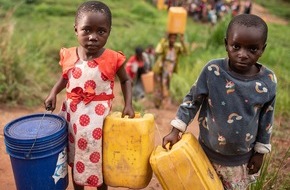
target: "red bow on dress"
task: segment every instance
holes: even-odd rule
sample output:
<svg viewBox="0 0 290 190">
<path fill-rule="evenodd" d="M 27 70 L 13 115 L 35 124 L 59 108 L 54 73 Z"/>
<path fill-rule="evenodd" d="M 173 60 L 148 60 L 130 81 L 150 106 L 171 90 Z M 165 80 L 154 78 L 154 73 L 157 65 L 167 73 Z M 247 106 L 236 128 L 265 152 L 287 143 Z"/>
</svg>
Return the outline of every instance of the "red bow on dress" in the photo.
<svg viewBox="0 0 290 190">
<path fill-rule="evenodd" d="M 84 90 L 80 87 L 75 87 L 77 88 L 72 89 L 71 93 L 67 93 L 67 97 L 68 99 L 72 99 L 72 103 L 76 105 L 82 101 L 83 101 L 85 105 L 86 105 L 92 101 L 101 101 L 110 100 L 114 98 L 114 95 L 112 94 L 102 94 L 96 95 L 94 89 L 90 86 Z"/>
<path fill-rule="evenodd" d="M 93 101 L 96 96 L 94 89 L 90 86 L 84 90 L 80 87 L 75 87 L 77 88 L 72 89 L 71 93 L 68 93 L 67 96 L 70 99 L 72 99 L 72 102 L 75 104 L 77 104 L 83 101 L 85 105 L 86 105 L 92 101 Z"/>
</svg>

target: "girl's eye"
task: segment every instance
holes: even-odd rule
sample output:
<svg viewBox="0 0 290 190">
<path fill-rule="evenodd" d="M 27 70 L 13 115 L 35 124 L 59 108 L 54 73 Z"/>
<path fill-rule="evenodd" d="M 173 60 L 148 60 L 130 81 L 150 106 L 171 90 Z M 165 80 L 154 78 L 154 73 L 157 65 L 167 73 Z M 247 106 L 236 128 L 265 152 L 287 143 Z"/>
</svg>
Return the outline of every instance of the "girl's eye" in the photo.
<svg viewBox="0 0 290 190">
<path fill-rule="evenodd" d="M 85 33 L 89 33 L 91 31 L 88 29 L 83 29 L 83 30 Z"/>
<path fill-rule="evenodd" d="M 234 50 L 238 50 L 240 47 L 236 45 L 233 45 L 232 47 Z"/>
<path fill-rule="evenodd" d="M 104 30 L 100 30 L 99 29 L 98 34 L 102 35 L 106 32 Z"/>
</svg>

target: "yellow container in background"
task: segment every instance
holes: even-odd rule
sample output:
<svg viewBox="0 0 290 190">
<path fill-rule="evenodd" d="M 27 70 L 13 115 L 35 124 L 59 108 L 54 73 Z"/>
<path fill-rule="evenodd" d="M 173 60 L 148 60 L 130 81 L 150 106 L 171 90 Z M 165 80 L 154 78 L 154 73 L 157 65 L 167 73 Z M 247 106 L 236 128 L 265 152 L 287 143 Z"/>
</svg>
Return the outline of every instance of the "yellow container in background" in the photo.
<svg viewBox="0 0 290 190">
<path fill-rule="evenodd" d="M 175 33 L 184 34 L 186 28 L 187 18 L 187 11 L 182 7 L 170 7 L 168 12 L 167 27 L 167 32 L 170 33 Z"/>
<path fill-rule="evenodd" d="M 149 161 L 150 156 L 155 146 L 154 142 L 155 136 L 154 134 L 155 130 L 154 115 L 147 113 L 143 117 L 139 114 L 135 114 L 135 118 L 121 117 L 121 112 L 113 112 L 105 118 L 103 133 L 103 174 L 105 183 L 109 186 L 116 187 L 139 188 L 144 188 L 149 184 L 153 173 Z"/>
<path fill-rule="evenodd" d="M 152 93 L 154 90 L 154 72 L 152 71 L 150 71 L 141 75 L 141 79 L 144 89 L 146 93 Z"/>
<path fill-rule="evenodd" d="M 165 0 L 157 0 L 156 5 L 157 3 L 157 9 L 160 10 L 167 9 L 167 5 L 165 4 Z"/>
<path fill-rule="evenodd" d="M 186 133 L 182 135 L 181 140 L 174 144 L 171 150 L 164 149 L 159 145 L 152 153 L 150 159 L 150 163 L 152 167 L 153 171 L 160 183 L 164 190 L 223 190 L 223 186 L 214 169 L 196 138 L 190 133 Z"/>
</svg>

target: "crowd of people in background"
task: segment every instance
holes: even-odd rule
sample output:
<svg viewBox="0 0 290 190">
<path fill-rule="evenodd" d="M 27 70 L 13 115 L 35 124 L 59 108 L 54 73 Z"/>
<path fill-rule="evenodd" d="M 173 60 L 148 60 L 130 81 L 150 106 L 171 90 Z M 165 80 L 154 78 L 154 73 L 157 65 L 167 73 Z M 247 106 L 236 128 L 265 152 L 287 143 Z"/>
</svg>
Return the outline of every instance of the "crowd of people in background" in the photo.
<svg viewBox="0 0 290 190">
<path fill-rule="evenodd" d="M 225 15 L 228 14 L 232 14 L 230 15 L 235 16 L 240 13 L 250 14 L 251 12 L 252 4 L 252 0 L 240 1 L 242 0 L 165 0 L 164 2 L 168 9 L 173 6 L 180 6 L 184 7 L 187 11 L 189 17 L 196 21 L 204 22 L 208 22 L 214 25 L 220 19 Z M 153 0 L 153 3 L 157 4 L 157 0 Z"/>
</svg>

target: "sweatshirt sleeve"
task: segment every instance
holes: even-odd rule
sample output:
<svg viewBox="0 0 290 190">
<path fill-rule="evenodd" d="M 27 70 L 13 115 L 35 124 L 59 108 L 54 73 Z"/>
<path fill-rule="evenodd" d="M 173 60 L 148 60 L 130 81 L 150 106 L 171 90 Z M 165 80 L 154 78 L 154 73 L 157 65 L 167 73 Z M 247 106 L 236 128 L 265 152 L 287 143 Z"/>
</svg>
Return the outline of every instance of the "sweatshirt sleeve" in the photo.
<svg viewBox="0 0 290 190">
<path fill-rule="evenodd" d="M 203 70 L 198 79 L 193 85 L 190 90 L 188 94 L 184 97 L 183 101 L 180 105 L 177 112 L 175 119 L 171 120 L 171 125 L 176 128 L 183 132 L 186 131 L 187 126 L 191 123 L 199 109 L 201 105 L 204 101 L 208 94 L 207 82 L 206 78 L 206 74 L 205 70 Z"/>
</svg>

